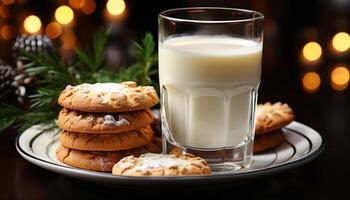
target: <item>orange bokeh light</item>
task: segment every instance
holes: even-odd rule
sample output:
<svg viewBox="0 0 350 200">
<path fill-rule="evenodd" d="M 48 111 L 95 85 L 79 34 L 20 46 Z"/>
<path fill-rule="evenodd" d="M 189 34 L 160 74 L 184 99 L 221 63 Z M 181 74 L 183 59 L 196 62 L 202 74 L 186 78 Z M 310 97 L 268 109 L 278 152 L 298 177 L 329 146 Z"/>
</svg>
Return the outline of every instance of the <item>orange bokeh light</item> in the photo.
<svg viewBox="0 0 350 200">
<path fill-rule="evenodd" d="M 9 25 L 5 25 L 1 27 L 0 32 L 1 37 L 5 40 L 10 40 L 14 37 L 15 33 L 15 28 L 13 26 Z"/>
<path fill-rule="evenodd" d="M 94 0 L 85 0 L 83 5 L 81 9 L 81 10 L 83 13 L 88 15 L 93 13 L 96 9 L 96 4 Z"/>
<path fill-rule="evenodd" d="M 77 42 L 75 34 L 72 31 L 68 30 L 64 32 L 63 32 L 61 37 L 62 43 L 62 48 L 65 49 L 71 49 L 75 48 Z"/>
<path fill-rule="evenodd" d="M 338 66 L 333 69 L 331 73 L 331 85 L 334 90 L 340 91 L 344 90 L 348 87 L 349 83 L 350 75 L 349 70 L 344 66 Z"/>
<path fill-rule="evenodd" d="M 60 24 L 56 22 L 52 22 L 47 25 L 45 30 L 47 35 L 51 38 L 53 39 L 59 37 L 62 33 L 62 29 Z"/>
<path fill-rule="evenodd" d="M 7 6 L 3 5 L 0 5 L 0 15 L 2 18 L 6 18 L 9 17 L 10 14 L 8 9 Z"/>
<path fill-rule="evenodd" d="M 308 72 L 303 76 L 302 81 L 303 88 L 306 92 L 311 93 L 316 92 L 319 88 L 321 83 L 321 79 L 319 75 L 315 72 Z"/>
<path fill-rule="evenodd" d="M 82 8 L 85 2 L 85 0 L 69 0 L 69 5 L 73 8 L 78 9 Z"/>
<path fill-rule="evenodd" d="M 1 0 L 2 3 L 6 5 L 9 5 L 15 2 L 15 0 Z"/>
</svg>

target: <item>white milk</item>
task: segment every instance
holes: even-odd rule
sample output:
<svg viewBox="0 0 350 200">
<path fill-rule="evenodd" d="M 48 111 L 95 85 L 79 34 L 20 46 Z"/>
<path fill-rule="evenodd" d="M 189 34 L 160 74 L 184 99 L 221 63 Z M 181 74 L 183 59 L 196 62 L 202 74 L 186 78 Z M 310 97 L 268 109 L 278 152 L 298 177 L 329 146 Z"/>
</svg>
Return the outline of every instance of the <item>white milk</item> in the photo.
<svg viewBox="0 0 350 200">
<path fill-rule="evenodd" d="M 262 45 L 253 41 L 223 36 L 184 36 L 169 39 L 159 45 L 159 72 L 160 82 L 164 97 L 162 104 L 162 108 L 166 110 L 167 114 L 166 118 L 173 140 L 180 145 L 197 148 L 213 148 L 234 147 L 241 144 L 244 144 L 253 131 L 254 116 L 250 113 L 254 106 L 258 88 L 260 82 L 262 49 Z"/>
</svg>

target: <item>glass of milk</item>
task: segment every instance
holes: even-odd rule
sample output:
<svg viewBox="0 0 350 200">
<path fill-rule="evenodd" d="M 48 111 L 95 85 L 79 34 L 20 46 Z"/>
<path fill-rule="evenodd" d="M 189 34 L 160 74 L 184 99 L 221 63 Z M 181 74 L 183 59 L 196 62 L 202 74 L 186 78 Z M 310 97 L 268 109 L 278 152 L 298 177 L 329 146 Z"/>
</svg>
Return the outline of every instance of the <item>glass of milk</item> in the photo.
<svg viewBox="0 0 350 200">
<path fill-rule="evenodd" d="M 161 114 L 163 138 L 163 152 L 168 153 L 172 152 L 183 153 L 191 153 L 207 160 L 214 172 L 222 172 L 246 169 L 250 167 L 252 160 L 252 154 L 255 126 L 255 110 L 260 82 L 263 38 L 263 14 L 254 11 L 228 8 L 202 7 L 166 10 L 159 14 L 159 77 L 161 89 Z"/>
</svg>

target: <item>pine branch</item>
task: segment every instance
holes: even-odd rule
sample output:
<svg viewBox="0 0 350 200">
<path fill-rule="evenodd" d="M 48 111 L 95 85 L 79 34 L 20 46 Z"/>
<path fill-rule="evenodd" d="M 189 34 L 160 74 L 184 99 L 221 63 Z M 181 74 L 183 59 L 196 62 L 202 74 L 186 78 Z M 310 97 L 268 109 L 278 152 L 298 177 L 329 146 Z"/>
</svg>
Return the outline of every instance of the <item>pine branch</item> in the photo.
<svg viewBox="0 0 350 200">
<path fill-rule="evenodd" d="M 94 66 L 95 64 L 94 71 L 95 72 L 100 69 L 105 65 L 105 48 L 106 46 L 109 33 L 109 31 L 107 30 L 99 30 L 94 34 L 92 44 L 93 42 L 94 61 Z"/>
<path fill-rule="evenodd" d="M 31 108 L 36 108 L 40 109 L 45 108 L 51 108 L 56 106 L 57 104 L 57 100 L 59 96 L 59 92 L 56 91 L 58 90 L 46 88 L 40 88 L 42 89 L 38 89 L 36 94 L 30 95 Z"/>
<path fill-rule="evenodd" d="M 94 34 L 91 47 L 84 50 L 80 49 L 77 50 L 75 59 L 65 63 L 60 57 L 58 53 L 53 51 L 40 52 L 36 53 L 25 52 L 21 52 L 22 59 L 25 61 L 25 69 L 30 75 L 34 77 L 35 83 L 38 89 L 34 94 L 30 95 L 30 100 L 31 104 L 29 113 L 20 109 L 9 105 L 0 105 L 0 132 L 15 123 L 20 132 L 36 124 L 46 124 L 50 128 L 55 128 L 56 126 L 54 122 L 57 117 L 60 108 L 57 103 L 57 99 L 64 88 L 68 85 L 75 85 L 83 83 L 110 82 L 135 81 L 141 85 L 154 85 L 157 89 L 157 82 L 151 78 L 157 76 L 157 54 L 155 48 L 155 43 L 151 34 L 147 33 L 140 43 L 134 43 L 132 50 L 133 54 L 136 58 L 136 62 L 129 67 L 123 68 L 117 73 L 116 73 L 105 67 L 105 47 L 108 39 L 106 31 L 99 31 Z"/>
<path fill-rule="evenodd" d="M 146 33 L 144 37 L 140 43 L 134 42 L 132 48 L 132 53 L 136 58 L 137 62 L 129 67 L 120 68 L 122 69 L 117 73 L 112 72 L 105 68 L 100 69 L 97 74 L 96 72 L 94 75 L 95 80 L 96 78 L 96 82 L 117 82 L 128 81 L 132 80 L 137 82 L 140 85 L 151 85 L 158 89 L 157 81 L 152 80 L 152 76 L 157 76 L 158 72 L 157 65 L 157 61 L 158 56 L 155 50 L 155 43 L 153 37 L 151 33 Z"/>
<path fill-rule="evenodd" d="M 108 32 L 104 30 L 99 30 L 94 34 L 92 42 L 92 47 L 85 50 L 78 48 L 76 52 L 78 59 L 81 63 L 80 68 L 88 69 L 88 71 L 84 71 L 90 73 L 94 73 L 98 72 L 101 68 L 104 68 L 105 64 L 105 54 L 104 56 L 105 51 L 105 47 L 107 43 L 107 40 Z"/>
<path fill-rule="evenodd" d="M 18 118 L 24 114 L 26 113 L 22 110 L 14 106 L 12 106 L 5 104 L 1 104 L 0 115 L 0 133 L 5 129 L 14 124 Z"/>
<path fill-rule="evenodd" d="M 36 124 L 43 124 L 47 126 L 48 128 L 52 129 L 57 127 L 55 120 L 57 117 L 57 113 L 53 112 L 41 111 L 33 111 L 35 112 L 30 112 L 23 115 L 18 118 L 18 122 L 15 127 L 17 128 L 19 132 L 22 132 Z"/>
<path fill-rule="evenodd" d="M 43 85 L 47 84 L 51 87 L 58 83 L 62 85 L 69 84 L 76 84 L 78 83 L 74 75 L 69 70 L 66 64 L 62 62 L 59 56 L 56 52 L 51 51 L 45 52 L 44 51 L 35 53 L 23 51 L 21 52 L 22 58 L 27 64 L 24 65 L 25 70 L 37 80 L 40 80 L 36 83 L 44 83 Z"/>
<path fill-rule="evenodd" d="M 138 61 L 129 68 L 124 68 L 119 72 L 118 77 L 120 81 L 132 80 L 136 81 L 139 85 L 152 85 L 157 88 L 156 80 L 154 82 L 150 76 L 155 75 L 158 73 L 156 66 L 158 60 L 158 56 L 155 50 L 155 43 L 153 37 L 151 33 L 146 33 L 141 43 L 134 43 L 132 49 L 133 56 L 134 55 Z"/>
</svg>

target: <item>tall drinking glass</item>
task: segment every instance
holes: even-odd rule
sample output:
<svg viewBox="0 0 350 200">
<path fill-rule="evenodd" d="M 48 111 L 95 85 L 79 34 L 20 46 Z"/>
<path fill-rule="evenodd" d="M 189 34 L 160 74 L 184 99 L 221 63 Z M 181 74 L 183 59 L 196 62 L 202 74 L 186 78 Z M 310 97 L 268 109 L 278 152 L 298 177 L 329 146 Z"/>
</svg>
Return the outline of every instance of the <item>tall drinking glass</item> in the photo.
<svg viewBox="0 0 350 200">
<path fill-rule="evenodd" d="M 208 161 L 214 172 L 231 171 L 250 167 L 252 159 L 252 154 L 255 126 L 255 109 L 260 81 L 263 39 L 263 15 L 255 11 L 227 8 L 202 7 L 166 10 L 159 14 L 159 75 L 161 90 L 161 115 L 163 138 L 163 150 L 167 153 L 175 151 L 191 153 L 204 158 Z"/>
</svg>

